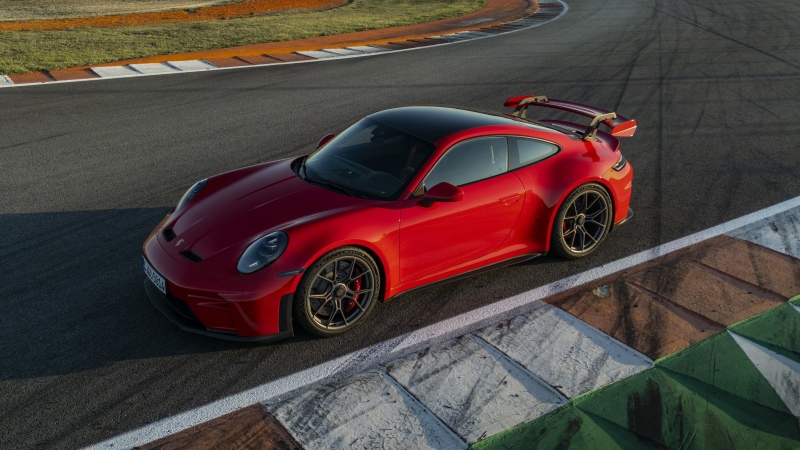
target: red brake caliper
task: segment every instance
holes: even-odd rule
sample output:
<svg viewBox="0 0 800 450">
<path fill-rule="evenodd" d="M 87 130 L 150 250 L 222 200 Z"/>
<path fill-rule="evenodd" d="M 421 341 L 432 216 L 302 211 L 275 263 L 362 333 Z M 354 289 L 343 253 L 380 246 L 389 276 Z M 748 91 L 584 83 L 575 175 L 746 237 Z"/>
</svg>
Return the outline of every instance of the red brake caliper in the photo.
<svg viewBox="0 0 800 450">
<path fill-rule="evenodd" d="M 346 314 L 352 311 L 356 304 L 355 300 L 359 299 L 361 294 L 354 295 L 354 299 L 348 299 L 343 309 Z M 362 284 L 362 280 L 359 276 L 353 283 L 352 290 L 357 291 L 361 289 Z M 356 267 L 353 272 L 354 276 L 360 275 L 361 271 Z"/>
</svg>

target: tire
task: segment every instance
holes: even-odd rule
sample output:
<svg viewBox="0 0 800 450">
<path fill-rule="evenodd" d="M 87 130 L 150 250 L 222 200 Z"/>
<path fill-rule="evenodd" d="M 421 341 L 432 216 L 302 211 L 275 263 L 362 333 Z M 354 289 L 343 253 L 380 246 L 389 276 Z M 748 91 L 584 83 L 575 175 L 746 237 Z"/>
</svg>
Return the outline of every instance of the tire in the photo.
<svg viewBox="0 0 800 450">
<path fill-rule="evenodd" d="M 610 195 L 600 184 L 590 183 L 581 186 L 571 193 L 561 205 L 556 216 L 551 233 L 551 251 L 564 259 L 572 260 L 584 257 L 595 251 L 606 237 L 611 229 L 613 218 L 613 205 Z"/>
<path fill-rule="evenodd" d="M 295 320 L 308 332 L 321 337 L 329 337 L 347 332 L 360 323 L 369 315 L 378 299 L 381 285 L 381 278 L 379 269 L 373 258 L 366 252 L 356 247 L 343 247 L 327 253 L 309 267 L 299 285 L 293 301 L 293 312 Z"/>
</svg>

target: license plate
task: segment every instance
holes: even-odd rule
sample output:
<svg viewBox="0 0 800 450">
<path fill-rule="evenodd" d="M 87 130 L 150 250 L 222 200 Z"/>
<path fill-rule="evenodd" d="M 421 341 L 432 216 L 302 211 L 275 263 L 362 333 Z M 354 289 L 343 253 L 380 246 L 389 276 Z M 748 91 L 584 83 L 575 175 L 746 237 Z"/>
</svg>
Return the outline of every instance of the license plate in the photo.
<svg viewBox="0 0 800 450">
<path fill-rule="evenodd" d="M 143 270 L 147 276 L 162 293 L 166 294 L 166 281 L 149 263 L 143 256 L 142 260 Z"/>
</svg>

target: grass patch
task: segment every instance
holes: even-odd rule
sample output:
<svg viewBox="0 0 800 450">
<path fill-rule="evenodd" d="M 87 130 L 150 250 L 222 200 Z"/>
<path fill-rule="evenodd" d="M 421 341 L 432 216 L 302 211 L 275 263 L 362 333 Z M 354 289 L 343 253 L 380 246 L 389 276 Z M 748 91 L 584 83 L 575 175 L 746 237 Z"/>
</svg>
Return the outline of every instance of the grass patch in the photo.
<svg viewBox="0 0 800 450">
<path fill-rule="evenodd" d="M 134 13 L 203 7 L 231 3 L 237 0 L 57 0 L 0 0 L 0 21 L 23 20 L 42 20 L 59 18 L 82 17 L 105 15 Z"/>
<path fill-rule="evenodd" d="M 483 7 L 485 0 L 354 0 L 349 5 L 325 11 L 276 13 L 252 18 L 186 23 L 110 28 L 96 28 L 41 32 L 42 31 L 0 32 L 0 74 L 12 74 L 104 63 L 133 58 L 174 53 L 180 53 L 242 45 L 282 41 L 417 24 L 465 15 Z"/>
</svg>

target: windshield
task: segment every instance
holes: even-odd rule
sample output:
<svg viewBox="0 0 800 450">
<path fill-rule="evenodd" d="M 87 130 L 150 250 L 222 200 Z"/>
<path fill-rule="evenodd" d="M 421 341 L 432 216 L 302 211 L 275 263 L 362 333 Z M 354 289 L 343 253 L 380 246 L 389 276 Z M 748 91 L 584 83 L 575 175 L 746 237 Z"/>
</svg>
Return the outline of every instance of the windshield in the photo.
<svg viewBox="0 0 800 450">
<path fill-rule="evenodd" d="M 374 199 L 392 200 L 398 198 L 413 176 L 430 156 L 434 149 L 433 145 L 393 128 L 370 119 L 363 119 L 342 132 L 322 148 L 310 155 L 299 170 L 300 176 L 310 182 L 355 196 Z"/>
</svg>

